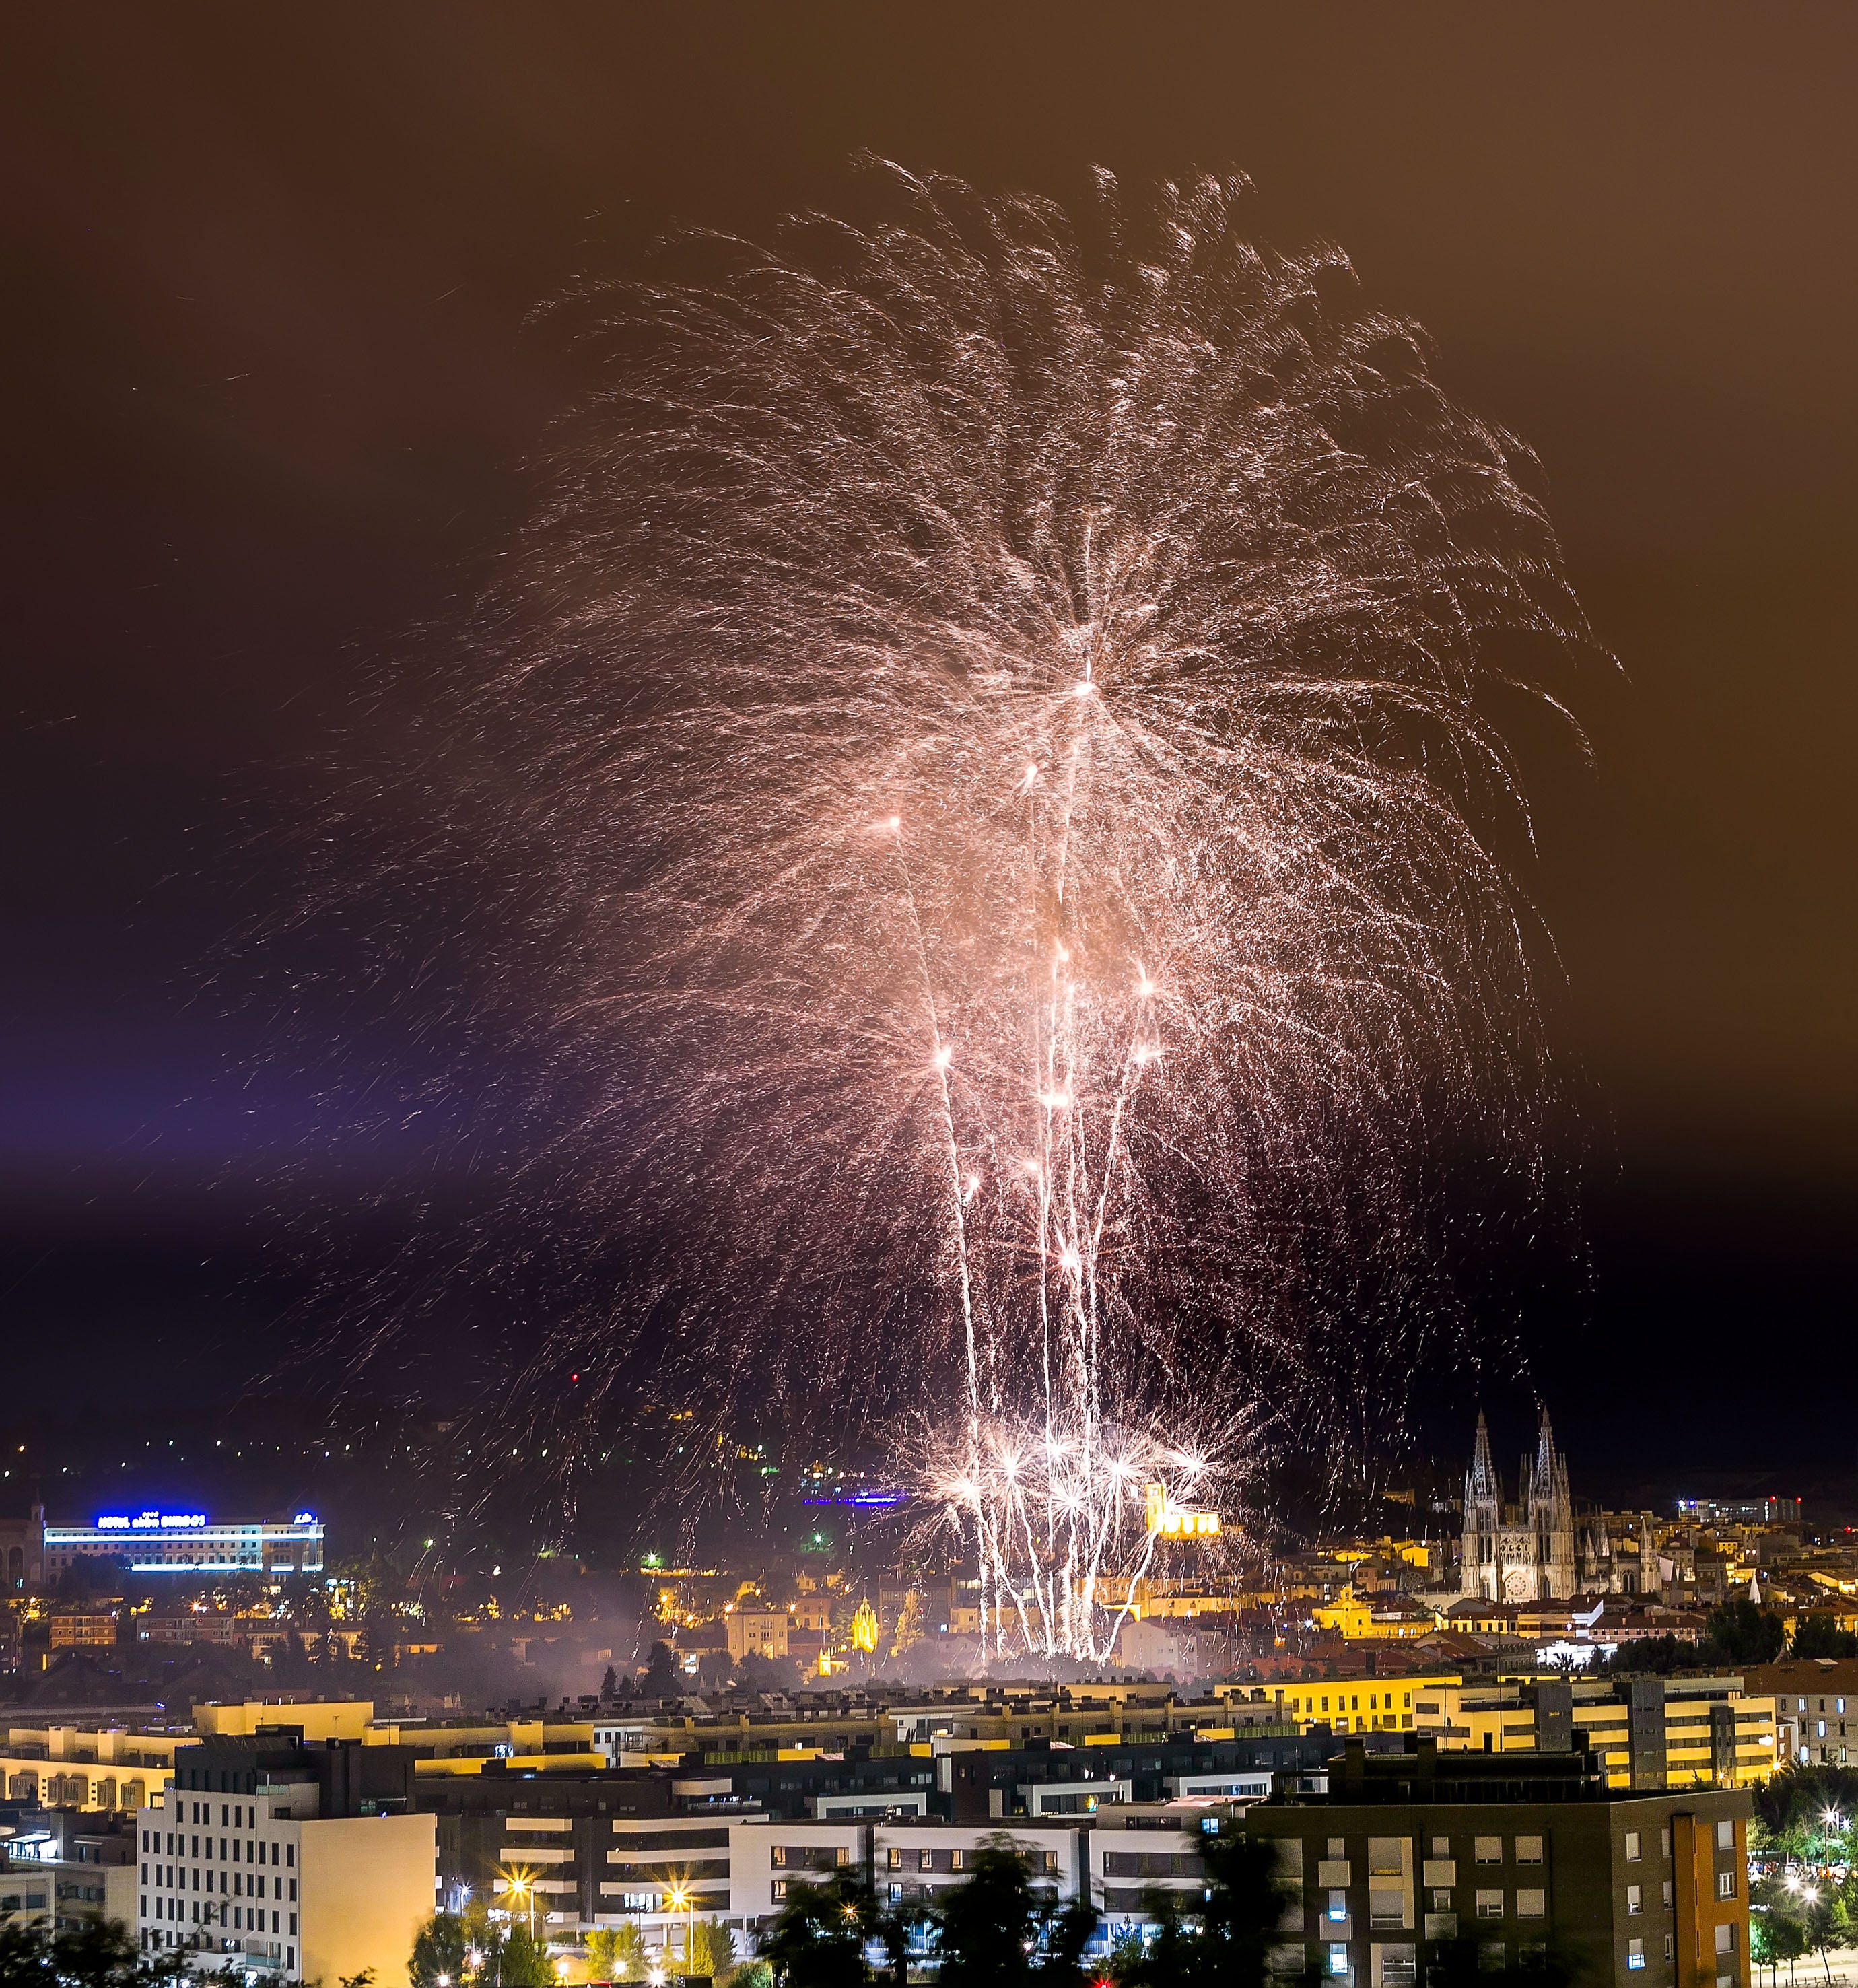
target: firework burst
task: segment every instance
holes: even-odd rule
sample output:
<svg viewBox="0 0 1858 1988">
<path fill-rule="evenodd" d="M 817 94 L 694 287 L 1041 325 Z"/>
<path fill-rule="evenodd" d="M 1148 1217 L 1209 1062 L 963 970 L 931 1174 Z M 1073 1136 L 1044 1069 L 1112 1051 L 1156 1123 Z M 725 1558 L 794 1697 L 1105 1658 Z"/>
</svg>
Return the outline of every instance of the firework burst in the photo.
<svg viewBox="0 0 1858 1988">
<path fill-rule="evenodd" d="M 1128 198 L 1104 175 L 1080 213 L 881 168 L 882 224 L 799 219 L 771 247 L 703 235 L 671 245 L 660 281 L 590 287 L 564 306 L 606 366 L 605 386 L 557 434 L 546 505 L 492 601 L 423 773 L 432 850 L 460 851 L 480 882 L 476 1009 L 508 1016 L 549 1132 L 508 1178 L 502 1226 L 628 1239 L 617 1288 L 590 1256 L 572 1269 L 543 1359 L 708 1402 L 720 1425 L 752 1400 L 803 1417 L 948 1404 L 924 1481 L 978 1554 L 992 1645 L 1100 1655 L 1156 1543 L 1144 1498 L 1217 1496 L 1245 1459 L 1233 1431 L 1293 1400 L 1314 1450 L 1356 1409 L 1326 1412 L 1311 1263 L 1372 1261 L 1378 1304 L 1436 1318 L 1412 1293 L 1426 1188 L 1412 1155 L 1437 1150 L 1441 1119 L 1519 1177 L 1531 1168 L 1541 1072 L 1525 947 L 1511 891 L 1475 824 L 1515 783 L 1478 695 L 1524 644 L 1557 657 L 1586 639 L 1524 450 L 1441 394 L 1414 327 L 1367 309 L 1339 252 L 1274 253 L 1250 238 L 1243 181 L 1200 178 Z M 1422 1328 L 1381 1324 L 1393 1405 Z"/>
</svg>

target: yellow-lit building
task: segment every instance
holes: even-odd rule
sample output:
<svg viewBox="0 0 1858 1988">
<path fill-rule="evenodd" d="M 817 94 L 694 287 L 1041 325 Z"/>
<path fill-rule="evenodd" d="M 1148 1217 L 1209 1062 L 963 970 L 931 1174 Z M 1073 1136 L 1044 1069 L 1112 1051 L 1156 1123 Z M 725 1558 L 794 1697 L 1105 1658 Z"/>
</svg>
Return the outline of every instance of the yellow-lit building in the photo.
<svg viewBox="0 0 1858 1988">
<path fill-rule="evenodd" d="M 1456 1673 L 1385 1679 L 1333 1679 L 1283 1686 L 1282 1704 L 1286 1721 L 1305 1729 L 1326 1724 L 1338 1733 L 1393 1732 L 1417 1730 L 1418 1702 L 1421 1697 L 1459 1682 Z"/>
<path fill-rule="evenodd" d="M 137 1807 L 155 1797 L 171 1780 L 176 1753 L 194 1742 L 191 1733 L 130 1732 L 59 1725 L 0 1729 L 0 1791 L 5 1799 L 100 1811 L 120 1811 Z"/>
<path fill-rule="evenodd" d="M 831 1611 L 836 1598 L 827 1593 L 812 1592 L 799 1594 L 787 1606 L 793 1628 L 813 1632 L 829 1631 L 831 1628 Z"/>
<path fill-rule="evenodd" d="M 255 1734 L 261 1726 L 301 1726 L 305 1740 L 359 1740 L 373 1736 L 374 1706 L 371 1701 L 303 1701 L 279 1699 L 232 1702 L 207 1702 L 191 1707 L 194 1728 L 201 1738 L 245 1736 Z"/>
<path fill-rule="evenodd" d="M 1746 1692 L 1738 1677 L 1559 1680 L 1518 1678 L 1468 1685 L 1457 1680 L 1439 1681 L 1415 1699 L 1416 1730 L 1434 1736 L 1444 1747 L 1495 1752 L 1570 1747 L 1598 1756 L 1610 1787 L 1753 1786 L 1767 1780 L 1776 1763 L 1775 1701 L 1769 1696 Z"/>
<path fill-rule="evenodd" d="M 68 1648 L 112 1648 L 117 1645 L 120 1611 L 116 1606 L 97 1603 L 77 1606 L 57 1606 L 49 1614 L 49 1648 L 53 1650 Z"/>
<path fill-rule="evenodd" d="M 1413 1639 L 1435 1632 L 1441 1626 L 1441 1619 L 1432 1609 L 1415 1606 L 1397 1595 L 1373 1599 L 1356 1594 L 1352 1586 L 1345 1588 L 1333 1603 L 1316 1605 L 1311 1612 L 1317 1626 L 1339 1633 L 1347 1641 Z"/>
<path fill-rule="evenodd" d="M 734 1606 L 725 1614 L 728 1653 L 731 1660 L 738 1662 L 750 1654 L 767 1659 L 785 1658 L 788 1654 L 788 1632 L 790 1618 L 785 1610 Z"/>
</svg>

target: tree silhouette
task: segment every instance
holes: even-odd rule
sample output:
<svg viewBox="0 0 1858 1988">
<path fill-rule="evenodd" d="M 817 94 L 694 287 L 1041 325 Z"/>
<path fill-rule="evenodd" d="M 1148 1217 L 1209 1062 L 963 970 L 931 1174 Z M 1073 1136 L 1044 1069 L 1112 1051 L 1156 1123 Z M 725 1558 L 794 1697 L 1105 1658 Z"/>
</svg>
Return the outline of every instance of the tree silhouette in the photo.
<svg viewBox="0 0 1858 1988">
<path fill-rule="evenodd" d="M 775 1988 L 861 1988 L 868 1975 L 862 1954 L 870 1912 L 858 1887 L 840 1882 L 823 1888 L 791 1882 L 786 1898 L 772 1927 L 760 1937 L 758 1952 L 772 1969 Z"/>
<path fill-rule="evenodd" d="M 647 1671 L 641 1685 L 642 1694 L 647 1697 L 667 1698 L 679 1696 L 679 1680 L 675 1655 L 670 1645 L 660 1640 L 651 1645 Z"/>
<path fill-rule="evenodd" d="M 1042 1919 L 1041 1902 L 1034 1892 L 1022 1858 L 1002 1839 L 981 1849 L 974 1858 L 971 1875 L 937 1901 L 941 1988 L 1006 1988 L 1032 1978 L 1032 1956 Z"/>
</svg>

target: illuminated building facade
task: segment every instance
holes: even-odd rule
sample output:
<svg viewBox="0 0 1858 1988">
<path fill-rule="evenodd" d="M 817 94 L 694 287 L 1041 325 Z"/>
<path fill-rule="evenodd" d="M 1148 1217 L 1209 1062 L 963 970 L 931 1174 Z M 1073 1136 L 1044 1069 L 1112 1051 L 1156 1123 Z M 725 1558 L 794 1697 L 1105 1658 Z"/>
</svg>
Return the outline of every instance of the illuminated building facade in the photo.
<svg viewBox="0 0 1858 1988">
<path fill-rule="evenodd" d="M 1538 1449 L 1532 1465 L 1526 1457 L 1521 1469 L 1518 1503 L 1508 1506 L 1491 1459 L 1487 1425 L 1479 1414 L 1473 1460 L 1466 1482 L 1461 1547 L 1461 1591 L 1464 1596 L 1510 1604 L 1567 1597 L 1577 1592 L 1576 1552 L 1573 1508 L 1565 1459 L 1556 1451 L 1546 1410 L 1541 1418 Z"/>
<path fill-rule="evenodd" d="M 137 1572 L 283 1574 L 320 1574 L 323 1567 L 324 1528 L 312 1512 L 299 1512 L 289 1520 L 213 1521 L 201 1512 L 169 1512 L 152 1510 L 135 1513 L 104 1513 L 90 1526 L 45 1526 L 44 1561 L 49 1577 L 86 1561 L 123 1560 Z"/>
</svg>

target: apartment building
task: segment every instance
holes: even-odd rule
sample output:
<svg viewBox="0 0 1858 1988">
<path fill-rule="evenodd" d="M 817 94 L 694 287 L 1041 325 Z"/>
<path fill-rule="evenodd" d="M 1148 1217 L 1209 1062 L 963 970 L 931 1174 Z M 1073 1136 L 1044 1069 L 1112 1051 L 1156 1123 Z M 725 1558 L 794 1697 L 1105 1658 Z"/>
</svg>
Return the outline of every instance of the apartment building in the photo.
<svg viewBox="0 0 1858 1988">
<path fill-rule="evenodd" d="M 346 1743 L 306 1746 L 295 1731 L 205 1742 L 182 1756 L 173 1786 L 137 1814 L 137 1932 L 144 1951 L 178 1951 L 199 1970 L 234 1964 L 249 1974 L 327 1981 L 370 1968 L 383 1980 L 403 1968 L 417 1928 L 431 1915 L 434 1902 L 435 1834 L 433 1817 L 407 1811 L 410 1760 L 397 1750 Z"/>
<path fill-rule="evenodd" d="M 1446 1942 L 1475 1942 L 1480 1972 L 1526 1967 L 1554 1946 L 1589 1983 L 1613 1982 L 1620 1988 L 1749 1988 L 1746 1830 L 1752 1801 L 1745 1790 L 1694 1789 L 1654 1794 L 1612 1790 L 1578 1753 L 1495 1756 L 1441 1750 L 1434 1740 L 1415 1736 L 1405 1755 L 1370 1755 L 1351 1742 L 1323 1799 L 1251 1807 L 1243 1817 L 1247 1834 L 1276 1845 L 1284 1874 L 1296 1890 L 1273 1965 L 1284 1974 L 1320 1973 L 1343 1988 L 1405 1988 L 1419 1980 L 1421 1959 Z"/>
<path fill-rule="evenodd" d="M 768 1660 L 784 1658 L 788 1655 L 790 1617 L 785 1610 L 731 1607 L 725 1614 L 726 1648 L 731 1660 L 738 1663 L 750 1654 Z"/>
<path fill-rule="evenodd" d="M 1089 1896 L 1102 1908 L 1109 1942 L 1113 1947 L 1150 1919 L 1144 1895 L 1154 1890 L 1176 1894 L 1185 1911 L 1191 1911 L 1201 1897 L 1206 1878 L 1200 1850 L 1205 1838 L 1241 1827 L 1250 1802 L 1217 1797 L 1189 1796 L 1162 1803 L 1133 1804 L 1098 1812 L 1085 1843 Z"/>
<path fill-rule="evenodd" d="M 1397 1733 L 1417 1729 L 1419 1699 L 1460 1684 L 1460 1674 L 1454 1670 L 1390 1678 L 1328 1679 L 1282 1687 L 1282 1712 L 1299 1730 L 1312 1730 L 1319 1726 L 1339 1735 L 1365 1733 Z"/>
<path fill-rule="evenodd" d="M 1744 1677 L 1748 1689 L 1770 1695 L 1775 1709 L 1775 1751 L 1779 1763 L 1849 1765 L 1858 1755 L 1858 1659 L 1788 1659 L 1770 1665 L 1750 1667 Z"/>
<path fill-rule="evenodd" d="M 113 1817 L 101 1817 L 70 1807 L 14 1810 L 0 1826 L 0 1919 L 66 1932 L 97 1921 L 114 1921 L 133 1932 L 136 1910 L 133 1832 Z"/>
<path fill-rule="evenodd" d="M 0 1729 L 0 1794 L 8 1800 L 103 1812 L 133 1810 L 143 1806 L 168 1783 L 177 1753 L 195 1743 L 193 1732 L 92 1727 L 49 1723 Z"/>
<path fill-rule="evenodd" d="M 120 1608 L 115 1602 L 88 1601 L 83 1602 L 55 1604 L 49 1611 L 48 1626 L 49 1648 L 54 1651 L 72 1648 L 105 1649 L 114 1648 L 118 1640 Z"/>
<path fill-rule="evenodd" d="M 1415 1696 L 1415 1730 L 1433 1737 L 1441 1747 L 1488 1753 L 1590 1751 L 1598 1755 L 1611 1788 L 1647 1790 L 1692 1785 L 1747 1787 L 1759 1784 L 1772 1773 L 1777 1756 L 1774 1700 L 1767 1692 L 1748 1689 L 1741 1676 L 1613 1679 L 1610 1679 L 1511 1678 L 1480 1684 L 1434 1679 Z"/>
<path fill-rule="evenodd" d="M 617 1776 L 493 1775 L 418 1790 L 418 1799 L 448 1804 L 438 1821 L 437 1902 L 455 1908 L 474 1895 L 503 1911 L 534 1919 L 538 1929 L 560 1938 L 586 1927 L 635 1923 L 651 1948 L 679 1943 L 692 1916 L 721 1921 L 745 1956 L 758 1929 L 782 1909 L 795 1884 L 826 1885 L 841 1875 L 874 1884 L 897 1902 L 930 1902 L 942 1888 L 962 1882 L 976 1852 L 999 1833 L 999 1824 L 958 1825 L 921 1814 L 890 1814 L 880 1820 L 783 1818 L 744 1804 L 691 1814 L 670 1812 L 670 1777 L 629 1782 Z M 1086 1827 L 1076 1819 L 1015 1820 L 1009 1829 L 1035 1882 L 1051 1885 L 1061 1898 L 1076 1896 L 1083 1875 Z M 650 1788 L 668 1805 L 657 1812 L 614 1813 L 633 1792 Z"/>
<path fill-rule="evenodd" d="M 893 1905 L 933 1905 L 940 1891 L 964 1881 L 972 1858 L 979 1848 L 1005 1838 L 1018 1853 L 1035 1884 L 1048 1888 L 1059 1904 L 1077 1898 L 1087 1878 L 1086 1848 L 1091 1831 L 1076 1822 L 1050 1815 L 1019 1819 L 1006 1831 L 955 1825 L 924 1819 L 895 1818 L 873 1828 L 870 1851 L 874 1880 L 880 1895 Z"/>
<path fill-rule="evenodd" d="M 727 1923 L 742 1954 L 750 1952 L 755 1936 L 785 1904 L 795 1885 L 826 1885 L 841 1875 L 872 1884 L 891 1903 L 933 1905 L 941 1892 L 965 1882 L 979 1852 L 1004 1839 L 1019 1854 L 1035 1885 L 1048 1888 L 1057 1904 L 1077 1897 L 1084 1878 L 1084 1831 L 1074 1821 L 1018 1820 L 1007 1830 L 907 1817 L 872 1824 L 799 1824 L 748 1817 L 728 1825 Z M 647 1943 L 657 1943 L 657 1928 L 676 1923 L 662 1915 L 644 1920 Z"/>
</svg>

